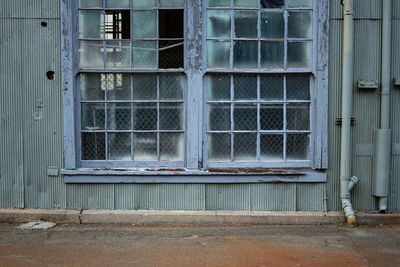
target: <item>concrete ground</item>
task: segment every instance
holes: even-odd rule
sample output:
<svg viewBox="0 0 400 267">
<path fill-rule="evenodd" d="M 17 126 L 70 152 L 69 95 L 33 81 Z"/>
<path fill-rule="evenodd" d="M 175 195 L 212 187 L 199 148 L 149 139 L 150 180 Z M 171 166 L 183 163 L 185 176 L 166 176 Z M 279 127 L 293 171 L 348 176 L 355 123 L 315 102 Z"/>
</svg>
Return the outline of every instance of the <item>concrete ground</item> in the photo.
<svg viewBox="0 0 400 267">
<path fill-rule="evenodd" d="M 289 225 L 285 226 L 206 226 L 148 226 L 126 225 L 60 225 L 50 230 L 16 230 L 17 225 L 2 223 L 0 227 L 0 266 L 44 266 L 48 265 L 91 266 L 325 266 L 400 266 L 400 226 L 363 226 L 352 228 L 345 226 L 322 225 L 316 226 Z"/>
</svg>

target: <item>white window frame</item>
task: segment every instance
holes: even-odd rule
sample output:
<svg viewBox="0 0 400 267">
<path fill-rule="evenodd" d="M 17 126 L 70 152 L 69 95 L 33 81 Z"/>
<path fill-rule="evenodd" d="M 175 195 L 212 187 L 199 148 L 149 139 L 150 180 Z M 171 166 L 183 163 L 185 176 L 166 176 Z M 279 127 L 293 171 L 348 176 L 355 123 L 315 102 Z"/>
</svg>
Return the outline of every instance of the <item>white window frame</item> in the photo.
<svg viewBox="0 0 400 267">
<path fill-rule="evenodd" d="M 61 28 L 63 113 L 65 169 L 62 170 L 66 182 L 76 183 L 99 182 L 111 183 L 126 182 L 134 183 L 147 182 L 167 182 L 189 183 L 194 182 L 209 183 L 234 183 L 279 181 L 292 182 L 326 182 L 326 174 L 324 170 L 328 165 L 327 147 L 328 143 L 327 133 L 328 93 L 328 64 L 329 2 L 324 0 L 313 0 L 313 30 L 312 69 L 295 72 L 305 72 L 312 76 L 311 95 L 311 161 L 305 166 L 304 163 L 278 164 L 271 162 L 245 162 L 214 165 L 202 162 L 207 159 L 204 155 L 206 151 L 205 119 L 206 104 L 204 100 L 203 80 L 206 73 L 213 71 L 221 72 L 221 70 L 206 69 L 206 47 L 205 42 L 206 36 L 206 20 L 205 16 L 206 0 L 185 0 L 185 21 L 186 25 L 185 40 L 184 72 L 187 77 L 187 90 L 185 98 L 185 152 L 184 169 L 180 170 L 173 169 L 167 170 L 156 169 L 162 167 L 179 167 L 175 165 L 162 164 L 158 165 L 149 163 L 138 165 L 128 163 L 102 164 L 102 161 L 92 165 L 81 165 L 78 155 L 80 143 L 77 138 L 76 124 L 80 121 L 76 114 L 78 63 L 78 50 L 77 0 L 61 0 Z M 249 172 L 244 173 L 236 172 L 243 177 L 236 177 L 230 171 L 213 173 L 202 167 L 241 168 L 249 168 Z M 288 73 L 276 71 L 248 71 L 244 70 L 239 73 Z M 250 168 L 274 168 L 269 170 L 252 172 Z M 234 75 L 235 71 L 230 70 L 228 72 Z M 298 167 L 307 167 L 298 171 Z M 121 73 L 117 68 L 114 72 Z"/>
</svg>

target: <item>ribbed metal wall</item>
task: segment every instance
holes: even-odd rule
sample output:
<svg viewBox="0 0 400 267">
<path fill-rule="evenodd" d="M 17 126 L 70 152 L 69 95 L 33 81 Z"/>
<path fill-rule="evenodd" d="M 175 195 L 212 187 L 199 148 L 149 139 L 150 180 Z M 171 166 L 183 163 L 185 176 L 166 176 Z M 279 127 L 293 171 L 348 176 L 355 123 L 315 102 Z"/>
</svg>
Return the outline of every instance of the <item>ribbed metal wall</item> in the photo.
<svg viewBox="0 0 400 267">
<path fill-rule="evenodd" d="M 330 2 L 329 108 L 329 159 L 328 182 L 319 184 L 272 183 L 262 184 L 119 184 L 65 185 L 61 177 L 47 176 L 47 166 L 62 168 L 62 112 L 60 56 L 60 0 L 0 0 L 0 97 L 0 208 L 20 207 L 35 208 L 101 209 L 204 210 L 244 210 L 305 211 L 325 210 L 325 201 L 329 210 L 340 210 L 339 185 L 340 126 L 335 124 L 335 118 L 340 117 L 341 87 L 342 27 L 342 8 L 339 0 Z M 356 121 L 353 127 L 353 174 L 358 176 L 362 182 L 354 189 L 353 200 L 355 208 L 361 210 L 375 209 L 374 199 L 371 195 L 374 129 L 379 126 L 379 91 L 358 91 L 355 86 L 353 112 Z M 355 80 L 380 80 L 381 0 L 355 0 Z M 389 207 L 393 210 L 400 210 L 400 105 L 392 105 L 394 156 Z M 395 18 L 393 26 L 393 76 L 400 77 L 400 65 L 396 59 L 400 58 L 400 24 L 400 2 L 395 0 L 394 5 Z M 393 93 L 393 103 L 400 103 L 400 91 L 397 87 Z M 45 73 L 50 70 L 55 71 L 55 80 L 48 80 Z M 47 22 L 47 27 L 40 26 L 42 21 Z"/>
</svg>

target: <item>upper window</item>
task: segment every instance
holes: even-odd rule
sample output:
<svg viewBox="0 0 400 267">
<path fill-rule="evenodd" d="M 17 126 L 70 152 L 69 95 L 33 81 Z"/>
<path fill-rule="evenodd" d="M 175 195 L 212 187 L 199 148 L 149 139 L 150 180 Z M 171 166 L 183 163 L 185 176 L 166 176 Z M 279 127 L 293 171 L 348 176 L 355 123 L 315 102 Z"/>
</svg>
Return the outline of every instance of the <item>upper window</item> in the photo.
<svg viewBox="0 0 400 267">
<path fill-rule="evenodd" d="M 262 167 L 288 168 L 292 167 L 319 168 L 326 167 L 326 123 L 323 118 L 326 113 L 327 64 L 326 21 L 327 4 L 322 0 L 86 0 L 63 1 L 63 41 L 64 120 L 66 168 L 93 167 L 185 167 L 193 169 L 227 167 L 249 168 Z"/>
</svg>

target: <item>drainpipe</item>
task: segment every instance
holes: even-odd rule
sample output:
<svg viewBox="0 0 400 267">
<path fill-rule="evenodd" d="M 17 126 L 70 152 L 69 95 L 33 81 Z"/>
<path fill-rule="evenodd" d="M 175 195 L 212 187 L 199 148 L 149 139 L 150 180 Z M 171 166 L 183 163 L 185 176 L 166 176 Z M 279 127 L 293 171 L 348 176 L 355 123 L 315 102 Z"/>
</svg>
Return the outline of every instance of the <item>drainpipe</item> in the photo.
<svg viewBox="0 0 400 267">
<path fill-rule="evenodd" d="M 342 115 L 341 138 L 340 178 L 340 192 L 342 204 L 348 224 L 351 225 L 356 225 L 356 219 L 350 199 L 350 192 L 354 186 L 358 183 L 358 178 L 352 177 L 350 181 L 351 173 L 350 159 L 351 119 L 352 94 L 353 86 L 353 55 L 354 33 L 353 8 L 353 0 L 343 0 L 344 8 L 343 44 L 343 58 L 342 81 Z"/>
<path fill-rule="evenodd" d="M 390 117 L 390 113 L 391 101 L 390 97 L 391 93 L 390 83 L 391 47 L 391 14 L 392 0 L 383 0 L 382 25 L 382 60 L 381 75 L 382 79 L 381 86 L 381 99 L 380 122 L 380 127 L 376 133 L 375 161 L 373 193 L 378 199 L 380 212 L 386 212 L 387 208 L 387 199 L 389 188 L 389 184 L 391 156 L 391 140 Z"/>
</svg>

